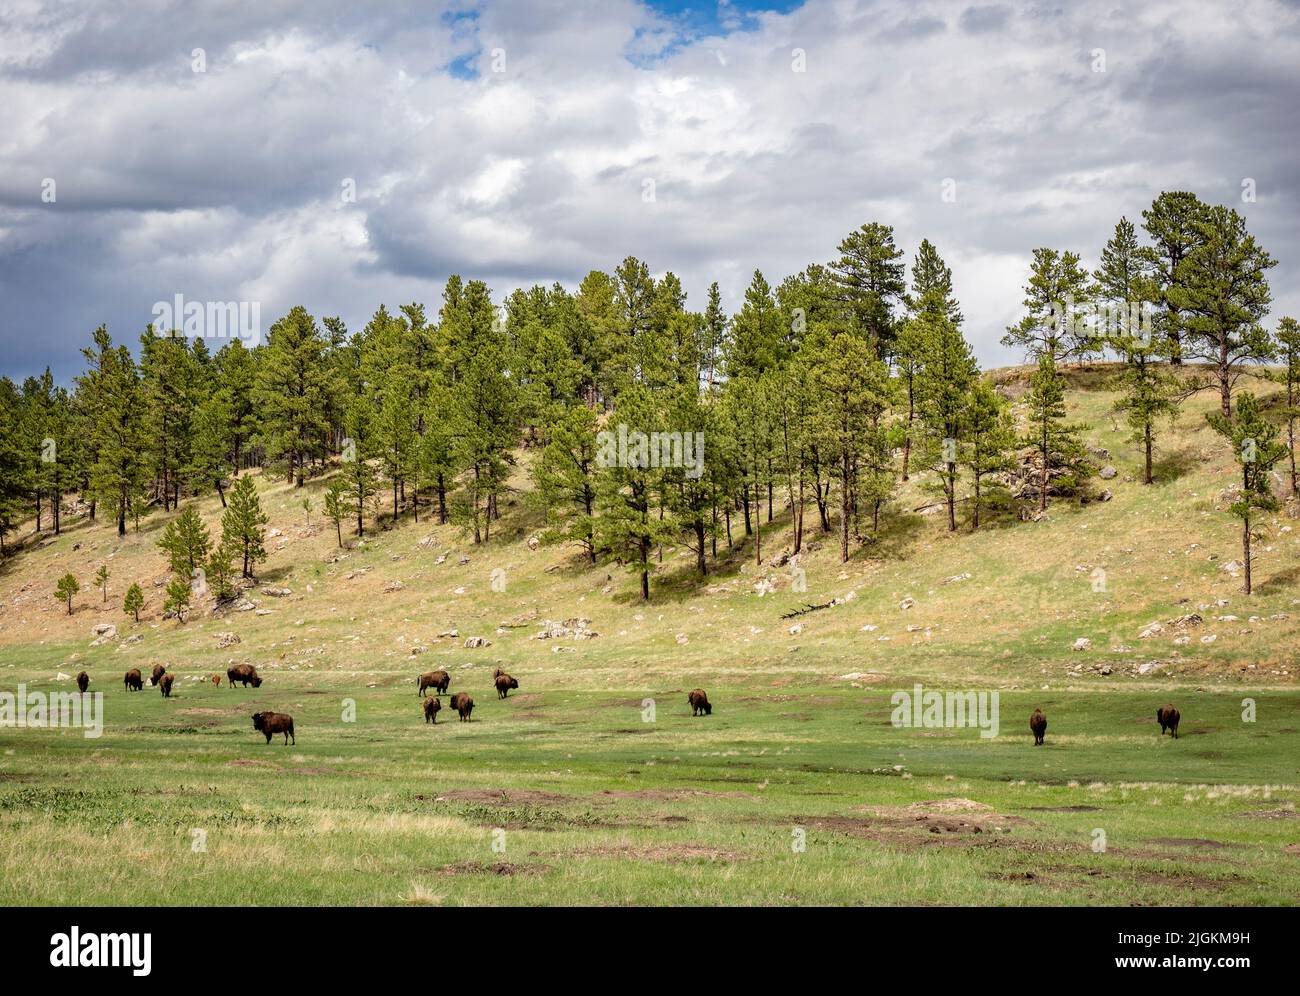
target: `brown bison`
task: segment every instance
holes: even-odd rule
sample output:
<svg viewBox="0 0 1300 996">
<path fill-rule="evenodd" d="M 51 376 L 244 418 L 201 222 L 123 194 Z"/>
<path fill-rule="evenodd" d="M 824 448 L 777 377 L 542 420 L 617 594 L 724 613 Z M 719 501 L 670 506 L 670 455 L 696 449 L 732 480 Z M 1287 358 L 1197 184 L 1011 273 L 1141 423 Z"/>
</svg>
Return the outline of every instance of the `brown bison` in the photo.
<svg viewBox="0 0 1300 996">
<path fill-rule="evenodd" d="M 493 672 L 492 677 L 494 681 L 499 677 L 507 673 L 501 668 L 497 666 Z"/>
<path fill-rule="evenodd" d="M 441 693 L 446 693 L 450 680 L 448 672 L 444 670 L 435 670 L 420 675 L 418 680 L 420 697 L 427 697 L 427 689 L 432 688 Z"/>
<path fill-rule="evenodd" d="M 165 673 L 160 680 L 160 690 L 163 697 L 171 697 L 171 693 L 175 676 L 170 673 Z"/>
<path fill-rule="evenodd" d="M 165 665 L 155 665 L 151 672 L 150 682 L 151 686 L 156 686 L 159 682 L 166 671 Z"/>
<path fill-rule="evenodd" d="M 1047 721 L 1045 716 L 1040 709 L 1036 708 L 1029 721 L 1029 726 L 1034 737 L 1034 741 L 1035 745 L 1042 745 L 1044 741 L 1045 732 L 1047 728 Z"/>
<path fill-rule="evenodd" d="M 284 734 L 284 745 L 289 745 L 291 737 L 296 746 L 296 737 L 294 733 L 294 721 L 291 715 L 272 712 L 260 712 L 252 716 L 254 728 L 265 735 L 267 744 L 270 743 L 274 734 Z"/>
<path fill-rule="evenodd" d="M 696 688 L 689 693 L 688 698 L 688 704 L 692 707 L 692 716 L 707 715 L 711 715 L 711 704 L 704 690 L 700 688 Z"/>
<path fill-rule="evenodd" d="M 435 696 L 433 699 L 426 698 L 423 708 L 426 723 L 432 723 L 436 725 L 436 715 L 442 708 L 439 698 Z"/>
<path fill-rule="evenodd" d="M 474 707 L 474 701 L 468 693 L 461 692 L 451 696 L 450 703 L 451 707 L 457 710 L 459 717 L 462 722 L 466 722 L 471 721 L 471 714 Z"/>
<path fill-rule="evenodd" d="M 233 688 L 237 682 L 241 682 L 245 688 L 251 683 L 255 689 L 261 686 L 262 680 L 253 666 L 248 664 L 239 664 L 231 667 L 227 670 L 228 687 Z"/>
<path fill-rule="evenodd" d="M 124 685 L 126 690 L 142 690 L 143 684 L 142 676 L 139 669 L 131 669 L 125 672 L 124 679 Z"/>
<path fill-rule="evenodd" d="M 90 680 L 89 675 L 84 671 L 80 671 L 76 677 L 76 681 L 79 692 L 84 694 L 87 690 Z"/>
<path fill-rule="evenodd" d="M 510 690 L 518 688 L 518 680 L 503 672 L 495 676 L 495 685 L 499 699 L 503 699 L 507 697 Z"/>
<path fill-rule="evenodd" d="M 222 679 L 220 674 L 214 674 L 210 677 L 214 687 L 219 687 Z"/>
<path fill-rule="evenodd" d="M 1167 729 L 1175 740 L 1179 737 L 1178 728 L 1180 720 L 1180 712 L 1170 703 L 1157 709 L 1156 717 L 1161 729 L 1162 737 Z"/>
</svg>

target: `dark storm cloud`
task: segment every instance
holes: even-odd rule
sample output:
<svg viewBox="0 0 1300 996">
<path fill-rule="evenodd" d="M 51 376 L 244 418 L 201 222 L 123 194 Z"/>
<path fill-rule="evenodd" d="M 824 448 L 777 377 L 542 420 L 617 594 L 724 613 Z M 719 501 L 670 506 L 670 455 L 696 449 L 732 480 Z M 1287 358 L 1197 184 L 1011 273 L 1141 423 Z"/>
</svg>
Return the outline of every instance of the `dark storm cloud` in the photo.
<svg viewBox="0 0 1300 996">
<path fill-rule="evenodd" d="M 297 303 L 360 328 L 379 304 L 421 300 L 434 310 L 448 273 L 487 279 L 499 297 L 518 284 L 576 282 L 591 268 L 611 269 L 629 253 L 681 276 L 695 306 L 715 279 L 734 308 L 756 266 L 771 281 L 830 258 L 843 235 L 869 219 L 893 225 L 909 259 L 925 236 L 949 259 L 975 351 L 986 362 L 1014 361 L 996 342 L 1017 313 L 1032 249 L 1042 244 L 1081 252 L 1090 267 L 1120 214 L 1135 220 L 1161 189 L 1187 189 L 1238 208 L 1281 265 L 1273 271 L 1274 316 L 1297 310 L 1300 100 L 1300 36 L 1295 5 L 1253 0 L 1238 4 L 1117 4 L 811 3 L 785 13 L 745 13 L 734 3 L 714 17 L 685 18 L 626 0 L 363 5 L 335 0 L 225 4 L 56 4 L 19 0 L 0 14 L 0 372 L 21 376 L 49 364 L 64 379 L 80 368 L 79 348 L 101 321 L 121 340 L 134 342 L 158 299 L 247 300 L 261 303 L 264 327 Z M 206 50 L 205 73 L 192 71 L 192 49 Z M 1256 182 L 1258 201 L 1242 202 L 1244 179 Z M 41 201 L 44 180 L 58 184 L 55 203 Z"/>
</svg>

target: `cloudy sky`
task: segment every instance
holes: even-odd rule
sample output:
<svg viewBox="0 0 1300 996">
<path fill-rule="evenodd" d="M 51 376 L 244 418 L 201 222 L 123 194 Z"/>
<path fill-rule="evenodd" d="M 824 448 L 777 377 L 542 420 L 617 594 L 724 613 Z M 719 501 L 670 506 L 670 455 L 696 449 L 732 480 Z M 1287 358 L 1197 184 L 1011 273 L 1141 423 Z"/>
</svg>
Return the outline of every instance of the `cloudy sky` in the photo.
<svg viewBox="0 0 1300 996">
<path fill-rule="evenodd" d="M 733 308 L 756 267 L 774 283 L 810 262 L 830 260 L 841 237 L 866 220 L 892 224 L 909 260 L 923 236 L 933 240 L 953 268 L 971 339 L 986 365 L 1016 361 L 997 341 L 1017 315 L 1031 250 L 1039 245 L 1079 251 L 1091 266 L 1120 215 L 1135 219 L 1161 189 L 1188 189 L 1239 209 L 1280 264 L 1273 272 L 1274 316 L 1300 313 L 1300 9 L 1279 0 L 1180 2 L 915 3 L 831 0 L 697 4 L 624 0 L 501 0 L 359 4 L 351 0 L 261 0 L 245 3 L 0 1 L 0 372 L 19 378 L 49 365 L 62 380 L 81 369 L 79 350 L 99 323 L 133 345 L 159 300 L 260 301 L 263 328 L 296 303 L 359 328 L 378 305 L 422 301 L 434 312 L 448 273 L 485 278 L 499 296 L 516 285 L 576 281 L 631 254 L 681 276 L 696 308 L 714 279 Z M 1253 180 L 1255 202 L 1242 202 L 1244 180 Z"/>
</svg>

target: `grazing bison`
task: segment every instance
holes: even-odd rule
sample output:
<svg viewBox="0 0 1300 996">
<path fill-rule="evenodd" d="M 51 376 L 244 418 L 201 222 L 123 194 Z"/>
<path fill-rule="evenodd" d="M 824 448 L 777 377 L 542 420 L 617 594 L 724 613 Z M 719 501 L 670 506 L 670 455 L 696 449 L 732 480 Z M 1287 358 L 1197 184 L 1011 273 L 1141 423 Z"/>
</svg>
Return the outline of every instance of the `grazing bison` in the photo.
<svg viewBox="0 0 1300 996">
<path fill-rule="evenodd" d="M 76 677 L 76 681 L 79 692 L 84 694 L 87 690 L 90 680 L 89 675 L 84 671 L 80 671 Z"/>
<path fill-rule="evenodd" d="M 461 692 L 453 695 L 450 700 L 451 707 L 456 709 L 462 722 L 466 722 L 471 721 L 471 714 L 474 707 L 474 701 L 468 693 Z"/>
<path fill-rule="evenodd" d="M 160 680 L 160 690 L 163 697 L 171 697 L 171 693 L 175 676 L 169 673 L 165 673 Z"/>
<path fill-rule="evenodd" d="M 506 673 L 502 672 L 495 677 L 495 685 L 499 699 L 507 698 L 509 690 L 518 688 L 518 681 Z"/>
<path fill-rule="evenodd" d="M 255 689 L 261 686 L 262 680 L 253 666 L 248 664 L 239 664 L 231 667 L 227 670 L 228 687 L 233 688 L 237 682 L 241 682 L 245 688 L 251 683 Z"/>
<path fill-rule="evenodd" d="M 435 670 L 420 675 L 418 680 L 420 697 L 426 697 L 428 688 L 432 688 L 441 693 L 446 693 L 450 680 L 449 672 L 442 670 Z"/>
<path fill-rule="evenodd" d="M 692 716 L 707 715 L 711 715 L 711 705 L 704 690 L 700 688 L 696 688 L 689 693 L 688 698 L 688 704 L 692 707 Z"/>
<path fill-rule="evenodd" d="M 125 672 L 124 679 L 124 683 L 125 689 L 129 691 L 134 690 L 138 691 L 142 690 L 143 684 L 142 676 L 139 669 L 131 669 Z"/>
<path fill-rule="evenodd" d="M 439 698 L 435 696 L 432 700 L 427 697 L 423 708 L 426 723 L 432 723 L 436 725 L 436 715 L 442 708 Z"/>
<path fill-rule="evenodd" d="M 260 712 L 252 716 L 254 728 L 265 735 L 267 744 L 270 743 L 274 734 L 284 734 L 284 744 L 288 746 L 291 736 L 296 746 L 296 737 L 294 733 L 294 721 L 291 715 L 272 712 Z"/>
<path fill-rule="evenodd" d="M 155 665 L 151 672 L 150 682 L 151 686 L 156 686 L 166 671 L 165 665 Z"/>
<path fill-rule="evenodd" d="M 1171 703 L 1157 709 L 1157 720 L 1161 727 L 1161 736 L 1167 731 L 1171 733 L 1173 738 L 1178 739 L 1178 729 L 1180 718 L 1180 713 Z"/>
<path fill-rule="evenodd" d="M 1035 745 L 1042 745 L 1044 741 L 1045 732 L 1047 728 L 1047 721 L 1045 716 L 1040 709 L 1036 708 L 1029 721 L 1029 725 L 1034 737 L 1034 741 Z"/>
</svg>

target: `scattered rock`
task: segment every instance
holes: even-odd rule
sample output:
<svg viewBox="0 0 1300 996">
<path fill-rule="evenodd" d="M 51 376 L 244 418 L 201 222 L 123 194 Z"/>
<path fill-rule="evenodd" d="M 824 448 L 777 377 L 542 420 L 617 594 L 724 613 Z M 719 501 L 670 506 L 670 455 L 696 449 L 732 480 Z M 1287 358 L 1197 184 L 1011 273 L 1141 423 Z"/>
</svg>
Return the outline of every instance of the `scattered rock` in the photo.
<svg viewBox="0 0 1300 996">
<path fill-rule="evenodd" d="M 483 637 L 470 637 L 465 640 L 464 647 L 467 649 L 475 649 L 488 647 L 492 645 L 492 642 Z"/>
<path fill-rule="evenodd" d="M 911 608 L 915 605 L 915 599 L 909 596 L 902 600 L 899 605 L 900 610 L 907 610 Z"/>
<path fill-rule="evenodd" d="M 291 589 L 283 587 L 265 587 L 260 590 L 262 594 L 269 597 L 286 597 L 292 594 Z"/>
<path fill-rule="evenodd" d="M 1075 640 L 1071 649 L 1074 651 L 1085 651 L 1091 648 L 1091 640 L 1085 637 L 1080 637 Z"/>
<path fill-rule="evenodd" d="M 1102 467 L 1098 473 L 1099 478 L 1103 480 L 1111 480 L 1117 476 L 1117 470 L 1112 466 L 1108 465 L 1103 467 Z"/>
<path fill-rule="evenodd" d="M 217 649 L 223 649 L 241 643 L 241 639 L 236 633 L 230 632 L 221 632 L 214 634 L 217 640 Z"/>
</svg>

